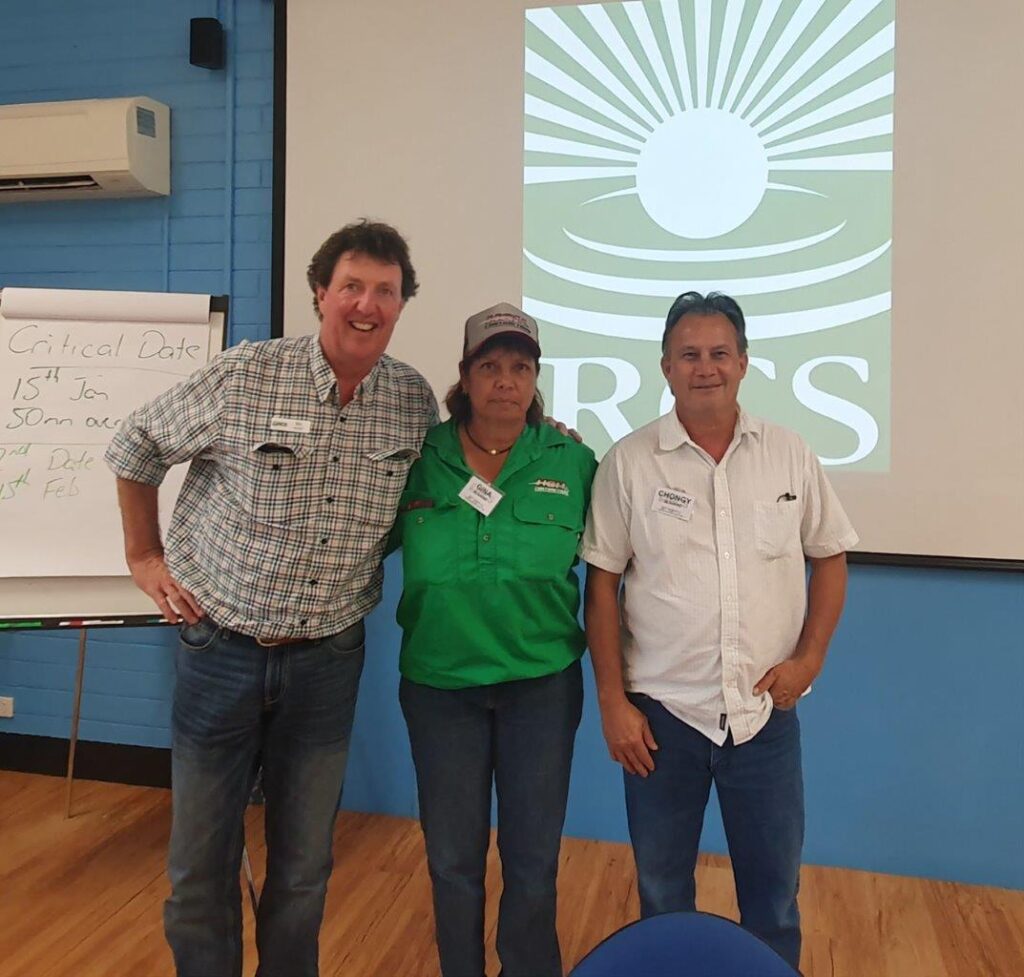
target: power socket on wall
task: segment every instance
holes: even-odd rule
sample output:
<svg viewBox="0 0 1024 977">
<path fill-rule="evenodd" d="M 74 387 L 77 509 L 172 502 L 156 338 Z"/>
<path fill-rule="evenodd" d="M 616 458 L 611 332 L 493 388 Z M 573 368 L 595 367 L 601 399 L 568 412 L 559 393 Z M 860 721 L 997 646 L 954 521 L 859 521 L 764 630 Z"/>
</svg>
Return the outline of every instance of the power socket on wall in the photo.
<svg viewBox="0 0 1024 977">
<path fill-rule="evenodd" d="M 0 696 L 0 718 L 13 718 L 14 714 L 14 698 L 12 697 Z"/>
</svg>

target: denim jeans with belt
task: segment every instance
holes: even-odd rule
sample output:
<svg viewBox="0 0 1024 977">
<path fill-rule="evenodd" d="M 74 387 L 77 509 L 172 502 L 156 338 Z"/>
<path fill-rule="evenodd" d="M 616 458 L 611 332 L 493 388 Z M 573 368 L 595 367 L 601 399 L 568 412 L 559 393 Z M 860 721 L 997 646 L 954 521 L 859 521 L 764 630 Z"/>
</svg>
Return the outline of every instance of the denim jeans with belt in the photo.
<svg viewBox="0 0 1024 977">
<path fill-rule="evenodd" d="M 165 930 L 180 977 L 240 977 L 242 971 L 240 863 L 244 839 L 243 818 L 257 769 L 262 767 L 268 870 L 257 912 L 258 977 L 315 977 L 318 972 L 318 941 L 327 883 L 332 867 L 332 835 L 347 758 L 357 690 L 363 662 L 364 630 L 362 622 L 331 638 L 267 647 L 205 619 L 180 631 L 172 724 L 172 826 L 168 864 L 172 893 L 164 908 Z"/>
<path fill-rule="evenodd" d="M 795 710 L 774 710 L 764 728 L 752 740 L 737 746 L 730 735 L 721 747 L 670 713 L 656 700 L 640 693 L 628 696 L 647 718 L 659 749 L 653 752 L 655 770 L 645 778 L 624 772 L 627 814 L 636 863 L 642 916 L 695 909 L 695 868 L 704 813 L 713 781 L 717 792 L 734 875 L 742 926 L 760 937 L 795 968 L 799 966 L 801 942 L 797 897 L 804 830 L 804 811 L 799 722 Z"/>
<path fill-rule="evenodd" d="M 544 677 L 454 690 L 441 690 L 402 679 L 399 695 L 409 731 L 417 779 L 421 821 L 432 882 L 437 942 L 443 977 L 484 977 L 484 911 L 486 858 L 489 840 L 492 778 L 497 793 L 497 842 L 502 865 L 503 891 L 499 907 L 497 946 L 503 977 L 561 977 L 562 971 L 556 928 L 556 877 L 574 741 L 582 710 L 582 670 L 578 661 L 564 671 Z"/>
</svg>

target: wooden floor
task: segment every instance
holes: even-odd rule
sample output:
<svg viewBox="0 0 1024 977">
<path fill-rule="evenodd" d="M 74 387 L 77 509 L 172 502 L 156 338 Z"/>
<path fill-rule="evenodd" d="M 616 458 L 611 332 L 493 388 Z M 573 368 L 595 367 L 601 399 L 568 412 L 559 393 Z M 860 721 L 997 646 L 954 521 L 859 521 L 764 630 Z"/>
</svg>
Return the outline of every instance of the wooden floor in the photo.
<svg viewBox="0 0 1024 977">
<path fill-rule="evenodd" d="M 168 891 L 163 869 L 169 822 L 169 793 L 165 790 L 86 782 L 77 783 L 73 819 L 63 819 L 63 782 L 56 778 L 0 771 L 0 976 L 8 977 L 169 977 L 173 969 L 161 929 L 161 905 Z M 805 935 L 802 968 L 807 977 L 1024 977 L 1024 892 L 806 866 L 803 873 L 801 902 Z M 336 868 L 330 887 L 321 944 L 322 977 L 436 977 L 429 886 L 418 825 L 410 820 L 374 815 L 343 814 L 335 835 Z M 559 929 L 567 968 L 607 934 L 638 915 L 632 859 L 626 845 L 566 839 L 562 854 Z M 703 856 L 697 874 L 701 909 L 736 918 L 735 903 L 727 860 Z M 249 812 L 248 843 L 258 879 L 265 860 L 259 808 Z M 492 944 L 499 870 L 492 849 L 488 912 L 489 973 L 498 972 Z M 255 968 L 251 912 L 245 907 L 246 975 Z"/>
</svg>

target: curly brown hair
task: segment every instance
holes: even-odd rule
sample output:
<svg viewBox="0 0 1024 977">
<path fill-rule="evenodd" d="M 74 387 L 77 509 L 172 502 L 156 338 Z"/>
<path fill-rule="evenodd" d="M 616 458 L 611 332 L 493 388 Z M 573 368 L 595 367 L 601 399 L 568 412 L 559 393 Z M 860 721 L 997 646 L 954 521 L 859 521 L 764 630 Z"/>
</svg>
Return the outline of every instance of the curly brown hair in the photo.
<svg viewBox="0 0 1024 977">
<path fill-rule="evenodd" d="M 411 261 L 407 242 L 395 228 L 387 224 L 364 218 L 345 226 L 326 239 L 313 256 L 307 269 L 307 281 L 313 294 L 313 305 L 318 314 L 317 287 L 327 288 L 340 258 L 347 253 L 361 254 L 383 263 L 399 265 L 402 273 L 401 297 L 404 302 L 416 294 L 419 286 Z"/>
</svg>

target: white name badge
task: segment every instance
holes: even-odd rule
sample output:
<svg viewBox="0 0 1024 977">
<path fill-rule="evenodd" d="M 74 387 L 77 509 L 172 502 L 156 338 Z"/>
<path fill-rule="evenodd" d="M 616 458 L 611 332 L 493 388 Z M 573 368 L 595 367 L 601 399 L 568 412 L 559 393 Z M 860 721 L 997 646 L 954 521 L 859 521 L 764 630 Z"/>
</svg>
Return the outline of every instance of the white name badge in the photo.
<svg viewBox="0 0 1024 977">
<path fill-rule="evenodd" d="M 667 488 L 658 488 L 655 492 L 651 510 L 681 520 L 688 521 L 692 516 L 695 499 L 683 491 Z"/>
<path fill-rule="evenodd" d="M 271 417 L 270 430 L 277 431 L 309 434 L 312 430 L 312 422 L 308 420 L 296 419 L 288 418 L 280 416 Z"/>
<path fill-rule="evenodd" d="M 503 498 L 503 494 L 491 485 L 474 475 L 470 479 L 459 494 L 460 498 L 467 502 L 473 508 L 485 516 L 489 515 Z"/>
</svg>

